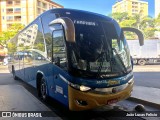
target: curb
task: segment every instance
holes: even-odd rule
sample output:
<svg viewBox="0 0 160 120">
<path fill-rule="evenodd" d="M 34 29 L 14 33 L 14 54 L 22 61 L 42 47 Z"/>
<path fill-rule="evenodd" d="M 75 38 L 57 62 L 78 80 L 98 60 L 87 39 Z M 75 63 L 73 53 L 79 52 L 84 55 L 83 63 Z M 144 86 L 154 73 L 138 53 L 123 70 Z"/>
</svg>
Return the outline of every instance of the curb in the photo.
<svg viewBox="0 0 160 120">
<path fill-rule="evenodd" d="M 141 104 L 145 105 L 159 109 L 160 109 L 160 104 L 155 103 L 148 101 L 136 98 L 137 97 L 129 97 L 127 100 L 135 102 L 139 102 Z"/>
</svg>

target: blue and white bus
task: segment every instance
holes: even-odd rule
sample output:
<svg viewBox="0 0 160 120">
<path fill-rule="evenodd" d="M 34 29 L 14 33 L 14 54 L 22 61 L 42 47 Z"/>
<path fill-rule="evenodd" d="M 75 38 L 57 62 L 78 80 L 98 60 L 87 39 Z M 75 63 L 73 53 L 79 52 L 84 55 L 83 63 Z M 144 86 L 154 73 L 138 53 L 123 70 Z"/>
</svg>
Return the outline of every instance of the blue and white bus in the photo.
<svg viewBox="0 0 160 120">
<path fill-rule="evenodd" d="M 12 51 L 13 58 L 9 61 L 9 67 L 15 79 L 19 78 L 36 88 L 39 96 L 45 101 L 50 97 L 52 97 L 66 106 L 71 110 L 78 111 L 96 108 L 96 107 L 111 104 L 127 98 L 131 95 L 132 88 L 134 83 L 132 69 L 132 64 L 129 49 L 123 31 L 131 31 L 137 33 L 141 46 L 143 43 L 143 34 L 139 30 L 131 28 L 120 28 L 118 24 L 114 19 L 98 14 L 84 11 L 68 9 L 53 9 L 47 11 L 38 17 L 31 23 L 16 35 L 10 42 L 14 48 Z"/>
</svg>

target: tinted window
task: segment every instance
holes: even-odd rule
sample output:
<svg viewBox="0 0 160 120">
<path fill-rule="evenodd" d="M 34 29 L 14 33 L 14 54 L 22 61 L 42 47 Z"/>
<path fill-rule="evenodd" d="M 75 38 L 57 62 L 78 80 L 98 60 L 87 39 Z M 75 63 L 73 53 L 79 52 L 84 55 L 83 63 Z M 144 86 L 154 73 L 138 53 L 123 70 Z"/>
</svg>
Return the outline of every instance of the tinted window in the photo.
<svg viewBox="0 0 160 120">
<path fill-rule="evenodd" d="M 66 69 L 67 65 L 66 64 L 66 55 L 65 44 L 63 30 L 57 30 L 53 32 L 53 62 L 62 68 Z"/>
<path fill-rule="evenodd" d="M 54 20 L 56 18 L 54 14 L 52 13 L 47 13 L 49 14 L 44 14 L 46 15 L 42 16 L 42 23 L 44 34 L 46 44 L 47 54 L 48 58 L 51 58 L 51 51 L 52 37 L 52 30 L 48 27 L 50 26 L 48 26 L 50 22 Z"/>
</svg>

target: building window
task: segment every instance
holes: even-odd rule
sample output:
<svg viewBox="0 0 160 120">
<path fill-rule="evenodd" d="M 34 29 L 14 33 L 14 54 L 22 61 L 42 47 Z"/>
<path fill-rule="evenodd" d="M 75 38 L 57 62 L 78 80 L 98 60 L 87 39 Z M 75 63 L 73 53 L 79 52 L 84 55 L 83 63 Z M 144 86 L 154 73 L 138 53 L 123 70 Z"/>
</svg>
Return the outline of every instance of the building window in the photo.
<svg viewBox="0 0 160 120">
<path fill-rule="evenodd" d="M 10 28 L 12 25 L 13 24 L 7 24 L 7 28 Z"/>
<path fill-rule="evenodd" d="M 41 14 L 41 9 L 39 7 L 37 10 L 37 14 Z"/>
<path fill-rule="evenodd" d="M 29 16 L 30 21 L 33 21 L 34 19 L 35 18 L 31 15 L 32 16 Z"/>
<path fill-rule="evenodd" d="M 2 26 L 2 29 L 6 29 L 6 25 L 4 23 Z"/>
<path fill-rule="evenodd" d="M 17 21 L 21 21 L 21 16 L 14 16 L 14 20 Z"/>
<path fill-rule="evenodd" d="M 47 4 L 45 3 L 43 3 L 43 8 L 47 9 Z"/>
<path fill-rule="evenodd" d="M 8 21 L 13 21 L 13 16 L 7 16 L 6 19 Z"/>
<path fill-rule="evenodd" d="M 132 8 L 138 8 L 138 6 L 132 6 Z"/>
<path fill-rule="evenodd" d="M 22 8 L 22 13 L 26 12 L 26 8 Z"/>
<path fill-rule="evenodd" d="M 21 8 L 15 8 L 14 11 L 14 13 L 20 13 L 21 12 Z"/>
<path fill-rule="evenodd" d="M 29 8 L 29 11 L 33 11 L 33 8 Z M 32 14 L 31 12 L 30 14 Z"/>
<path fill-rule="evenodd" d="M 12 5 L 13 3 L 13 1 L 9 0 L 11 1 L 7 1 L 7 5 Z"/>
<path fill-rule="evenodd" d="M 26 16 L 22 16 L 22 19 L 25 20 L 26 18 Z"/>
<path fill-rule="evenodd" d="M 2 19 L 5 20 L 5 18 L 6 17 L 2 16 Z"/>
<path fill-rule="evenodd" d="M 6 10 L 8 14 L 9 13 L 13 13 L 13 8 L 10 8 Z"/>
<path fill-rule="evenodd" d="M 138 2 L 132 2 L 132 5 L 134 5 L 138 4 Z"/>
<path fill-rule="evenodd" d="M 15 1 L 14 5 L 15 4 L 16 5 L 20 5 L 20 1 Z"/>
<path fill-rule="evenodd" d="M 53 6 L 52 6 L 53 9 L 57 7 Z"/>
<path fill-rule="evenodd" d="M 41 3 L 42 2 L 38 1 L 38 6 L 41 7 Z"/>
<path fill-rule="evenodd" d="M 52 5 L 49 4 L 49 9 L 52 9 Z"/>
</svg>

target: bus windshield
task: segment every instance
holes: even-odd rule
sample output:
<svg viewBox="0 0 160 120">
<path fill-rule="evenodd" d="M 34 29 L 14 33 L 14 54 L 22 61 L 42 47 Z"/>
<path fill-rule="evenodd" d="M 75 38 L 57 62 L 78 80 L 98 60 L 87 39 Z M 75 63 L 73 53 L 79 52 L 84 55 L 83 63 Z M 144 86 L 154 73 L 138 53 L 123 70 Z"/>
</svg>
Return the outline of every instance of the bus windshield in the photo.
<svg viewBox="0 0 160 120">
<path fill-rule="evenodd" d="M 129 49 L 124 36 L 123 33 L 118 25 L 119 24 L 114 24 L 110 22 L 90 22 L 90 24 L 85 24 L 82 22 L 80 22 L 84 24 L 75 24 L 76 39 L 76 43 L 71 47 L 72 51 L 69 58 L 71 58 L 71 70 L 73 74 L 74 75 L 83 77 L 94 78 L 108 78 L 121 76 L 128 73 L 132 70 L 130 57 L 129 53 Z"/>
</svg>

